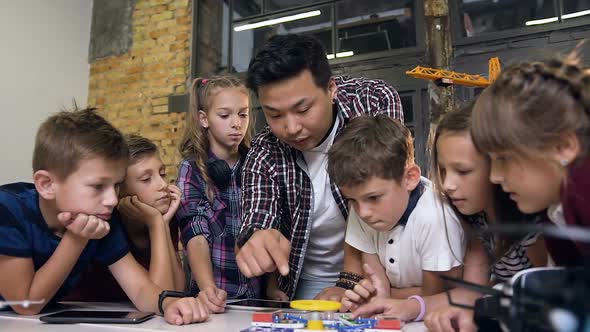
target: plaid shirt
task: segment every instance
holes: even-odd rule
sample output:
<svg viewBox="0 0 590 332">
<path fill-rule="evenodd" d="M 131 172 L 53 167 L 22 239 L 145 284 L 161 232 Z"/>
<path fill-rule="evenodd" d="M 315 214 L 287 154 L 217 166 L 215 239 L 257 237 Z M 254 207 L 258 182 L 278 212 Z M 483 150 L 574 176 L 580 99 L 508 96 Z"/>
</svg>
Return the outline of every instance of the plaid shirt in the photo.
<svg viewBox="0 0 590 332">
<path fill-rule="evenodd" d="M 280 141 L 267 126 L 255 138 L 245 161 L 242 173 L 242 205 L 243 217 L 242 232 L 247 225 L 259 229 L 267 229 L 272 228 L 280 230 L 291 242 L 292 247 L 289 262 L 290 274 L 286 277 L 279 276 L 279 286 L 289 297 L 293 297 L 301 271 L 311 228 L 313 206 L 311 181 L 304 171 L 297 165 L 297 159 L 302 157 L 301 152 Z M 373 115 L 384 114 L 403 121 L 402 105 L 398 93 L 388 84 L 380 80 L 335 76 L 334 78 L 338 87 L 335 106 L 339 120 L 338 134 L 350 119 L 364 114 Z M 348 207 L 338 188 L 332 183 L 332 193 L 344 218 L 348 217 Z"/>
<path fill-rule="evenodd" d="M 245 297 L 250 298 L 259 298 L 261 294 L 261 278 L 246 278 L 239 270 L 236 262 L 234 249 L 235 245 L 235 238 L 241 225 L 239 204 L 240 200 L 240 192 L 238 171 L 242 162 L 238 161 L 232 171 L 231 181 L 227 188 L 223 190 L 214 187 L 215 198 L 212 205 L 207 198 L 205 188 L 205 182 L 194 160 L 183 160 L 179 168 L 177 184 L 182 193 L 180 206 L 176 213 L 177 218 L 181 232 L 181 240 L 186 254 L 187 243 L 194 237 L 200 235 L 204 236 L 209 244 L 213 274 L 216 286 L 226 291 L 229 298 Z M 191 272 L 191 291 L 196 292 L 198 288 Z M 208 161 L 215 160 L 218 158 L 211 154 Z M 197 274 L 201 271 L 192 271 Z"/>
</svg>

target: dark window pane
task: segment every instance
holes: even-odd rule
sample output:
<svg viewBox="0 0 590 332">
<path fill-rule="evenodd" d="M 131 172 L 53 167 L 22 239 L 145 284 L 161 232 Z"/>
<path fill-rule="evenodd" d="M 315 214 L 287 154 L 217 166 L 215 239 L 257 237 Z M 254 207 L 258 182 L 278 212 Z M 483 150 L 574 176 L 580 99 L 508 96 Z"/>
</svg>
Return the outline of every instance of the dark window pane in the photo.
<svg viewBox="0 0 590 332">
<path fill-rule="evenodd" d="M 338 52 L 353 52 L 353 54 L 361 54 L 388 50 L 416 45 L 415 22 L 413 12 L 414 0 L 346 0 L 338 3 L 337 12 L 338 18 L 337 22 L 338 34 Z"/>
<path fill-rule="evenodd" d="M 233 19 L 238 19 L 260 14 L 262 13 L 263 0 L 233 0 L 234 11 L 234 15 Z M 228 2 L 229 0 L 224 1 Z"/>
<path fill-rule="evenodd" d="M 459 5 L 460 13 L 463 23 L 462 36 L 470 37 L 479 35 L 490 32 L 499 31 L 529 26 L 539 24 L 543 22 L 552 23 L 557 21 L 556 14 L 553 1 L 523 0 L 460 0 Z"/>
<path fill-rule="evenodd" d="M 322 42 L 328 53 L 332 53 L 331 31 L 332 21 L 330 6 L 322 6 L 276 15 L 271 15 L 253 20 L 234 23 L 232 60 L 234 69 L 239 72 L 246 71 L 251 58 L 256 50 L 270 37 L 277 34 L 287 34 L 294 33 L 313 36 Z M 292 18 L 296 15 L 306 15 L 310 17 L 301 18 L 286 22 L 278 23 L 269 22 L 270 20 Z M 256 27 L 251 24 L 264 24 L 270 24 Z"/>
<path fill-rule="evenodd" d="M 564 0 L 564 13 L 562 17 L 565 22 L 569 22 L 577 20 L 581 20 L 590 17 L 590 0 Z"/>
<path fill-rule="evenodd" d="M 287 9 L 293 7 L 311 4 L 319 2 L 324 0 L 267 0 L 266 9 L 267 13 L 269 11 L 274 11 L 278 10 Z"/>
<path fill-rule="evenodd" d="M 404 117 L 404 123 L 407 125 L 413 123 L 414 118 L 413 113 L 413 99 L 412 95 L 400 95 L 400 99 L 401 99 Z"/>
</svg>

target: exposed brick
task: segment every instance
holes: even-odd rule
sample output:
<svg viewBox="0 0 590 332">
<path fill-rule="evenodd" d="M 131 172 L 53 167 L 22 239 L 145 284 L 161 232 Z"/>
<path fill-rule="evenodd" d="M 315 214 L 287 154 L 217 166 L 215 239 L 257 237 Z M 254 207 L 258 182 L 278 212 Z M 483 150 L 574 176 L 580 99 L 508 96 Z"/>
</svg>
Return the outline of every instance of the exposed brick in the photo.
<svg viewBox="0 0 590 332">
<path fill-rule="evenodd" d="M 176 41 L 176 37 L 173 35 L 166 35 L 159 37 L 157 40 L 157 44 L 165 46 L 165 49 L 168 50 L 170 44 Z"/>
<path fill-rule="evenodd" d="M 189 34 L 187 33 L 182 33 L 175 36 L 175 41 L 184 41 L 188 40 Z"/>
<path fill-rule="evenodd" d="M 161 21 L 168 20 L 172 19 L 174 17 L 174 13 L 170 11 L 165 11 L 160 13 L 152 15 L 150 18 L 150 22 L 157 22 Z"/>
<path fill-rule="evenodd" d="M 148 39 L 136 42 L 135 42 L 133 47 L 137 49 L 148 48 L 152 48 L 156 46 L 156 41 L 155 41 L 152 39 Z"/>
<path fill-rule="evenodd" d="M 163 28 L 165 29 L 160 29 L 149 32 L 149 34 L 150 38 L 155 39 L 156 39 L 162 36 L 166 35 L 170 33 L 169 28 Z"/>
<path fill-rule="evenodd" d="M 187 92 L 187 89 L 185 85 L 177 85 L 174 90 L 174 94 L 183 94 Z"/>
<path fill-rule="evenodd" d="M 182 16 L 184 17 L 180 17 L 176 18 L 176 23 L 181 25 L 190 24 L 191 20 L 191 18 L 187 16 Z"/>
<path fill-rule="evenodd" d="M 171 2 L 171 0 L 149 0 L 149 2 L 150 6 L 154 6 L 163 4 L 167 4 Z"/>
<path fill-rule="evenodd" d="M 151 6 L 149 2 L 150 1 L 142 0 L 137 0 L 136 3 L 135 7 L 135 11 L 139 11 L 144 10 L 150 7 Z"/>
<path fill-rule="evenodd" d="M 143 101 L 139 99 L 136 99 L 125 103 L 124 106 L 126 109 L 130 109 L 134 108 L 136 109 L 142 106 L 144 102 Z"/>
<path fill-rule="evenodd" d="M 152 111 L 154 114 L 167 113 L 168 111 L 168 106 L 166 105 L 163 105 L 159 106 L 154 106 Z"/>
<path fill-rule="evenodd" d="M 191 30 L 191 26 L 189 25 L 176 25 L 174 26 L 166 28 L 168 29 L 170 33 L 186 32 L 190 32 Z"/>
<path fill-rule="evenodd" d="M 181 24 L 176 22 L 178 21 L 174 19 L 168 19 L 170 20 L 165 20 L 157 22 L 156 27 L 158 29 L 160 29 L 172 27 L 176 25 L 177 24 Z"/>
<path fill-rule="evenodd" d="M 140 17 L 134 18 L 133 22 L 134 26 L 140 26 L 147 25 L 150 19 L 150 17 L 148 16 L 142 16 L 144 17 Z"/>
<path fill-rule="evenodd" d="M 134 15 L 136 15 L 136 17 L 151 16 L 168 11 L 169 10 L 170 10 L 169 6 L 164 4 L 165 5 L 162 5 L 154 6 L 137 11 L 134 12 Z"/>
<path fill-rule="evenodd" d="M 170 51 L 178 51 L 186 49 L 188 49 L 188 45 L 185 44 L 187 43 L 175 43 L 170 45 Z"/>
<path fill-rule="evenodd" d="M 168 101 L 168 98 L 166 97 L 163 97 L 159 98 L 155 98 L 151 100 L 151 104 L 155 106 L 166 105 L 167 105 Z"/>
<path fill-rule="evenodd" d="M 184 113 L 168 113 L 168 95 L 186 93 L 190 66 L 191 12 L 191 0 L 137 0 L 132 18 L 133 34 L 133 46 L 129 53 L 98 60 L 90 65 L 88 103 L 99 107 L 101 114 L 125 133 L 140 134 L 153 140 L 160 147 L 160 155 L 168 170 L 169 178 L 175 178 L 178 164 L 181 158 L 176 149 L 185 126 Z M 206 52 L 205 59 L 216 55 L 216 53 Z"/>
<path fill-rule="evenodd" d="M 144 70 L 143 66 L 135 66 L 133 67 L 127 68 L 125 72 L 129 75 L 130 74 L 140 73 L 144 71 Z"/>
</svg>

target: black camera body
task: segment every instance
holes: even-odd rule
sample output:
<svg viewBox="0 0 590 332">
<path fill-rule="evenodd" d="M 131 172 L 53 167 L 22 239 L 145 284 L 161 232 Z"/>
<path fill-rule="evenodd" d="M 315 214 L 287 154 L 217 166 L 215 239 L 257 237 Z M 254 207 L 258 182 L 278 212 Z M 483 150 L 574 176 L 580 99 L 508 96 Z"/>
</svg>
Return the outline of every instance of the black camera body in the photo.
<svg viewBox="0 0 590 332">
<path fill-rule="evenodd" d="M 505 295 L 487 295 L 477 300 L 474 310 L 474 321 L 481 331 L 516 331 L 529 332 L 576 331 L 581 332 L 586 331 L 590 322 L 590 267 L 557 267 L 555 268 L 535 268 L 522 271 L 514 276 L 501 292 Z"/>
</svg>

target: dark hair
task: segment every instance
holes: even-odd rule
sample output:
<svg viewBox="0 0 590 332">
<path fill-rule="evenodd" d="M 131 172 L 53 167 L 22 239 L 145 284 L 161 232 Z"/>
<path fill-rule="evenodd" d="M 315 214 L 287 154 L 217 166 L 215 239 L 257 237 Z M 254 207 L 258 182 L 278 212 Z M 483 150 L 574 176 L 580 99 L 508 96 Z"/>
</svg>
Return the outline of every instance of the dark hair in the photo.
<svg viewBox="0 0 590 332">
<path fill-rule="evenodd" d="M 40 126 L 37 132 L 32 163 L 33 171 L 44 170 L 55 172 L 59 178 L 64 179 L 77 170 L 79 162 L 84 159 L 99 157 L 109 160 L 127 160 L 129 156 L 129 150 L 122 133 L 96 112 L 94 108 L 88 108 L 82 110 L 62 111 L 55 114 L 46 119 Z"/>
<path fill-rule="evenodd" d="M 146 156 L 151 156 L 157 153 L 158 149 L 156 145 L 149 139 L 139 135 L 127 135 L 125 138 L 129 148 L 130 159 L 131 163 L 134 163 Z"/>
<path fill-rule="evenodd" d="M 374 176 L 386 179 L 393 179 L 400 183 L 406 167 L 414 162 L 413 141 L 409 130 L 399 121 L 383 115 L 375 116 L 361 116 L 350 120 L 347 126 L 340 134 L 328 153 L 328 174 L 337 186 L 352 186 L 361 184 Z"/>
<path fill-rule="evenodd" d="M 246 86 L 258 96 L 258 88 L 264 85 L 273 83 L 291 78 L 299 74 L 304 70 L 309 69 L 315 82 L 316 86 L 327 89 L 332 74 L 325 50 L 321 43 L 315 38 L 308 36 L 293 34 L 277 35 L 270 38 L 258 51 L 256 55 L 251 59 L 247 73 Z"/>
</svg>

